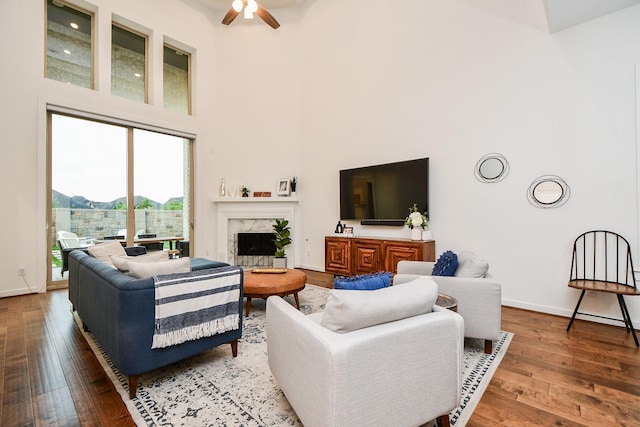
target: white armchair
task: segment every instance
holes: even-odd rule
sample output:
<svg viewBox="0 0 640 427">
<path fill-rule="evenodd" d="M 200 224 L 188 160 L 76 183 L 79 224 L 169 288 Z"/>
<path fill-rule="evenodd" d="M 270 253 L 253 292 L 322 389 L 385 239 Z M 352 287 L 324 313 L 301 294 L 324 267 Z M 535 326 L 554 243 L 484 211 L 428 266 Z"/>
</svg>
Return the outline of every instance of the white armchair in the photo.
<svg viewBox="0 0 640 427">
<path fill-rule="evenodd" d="M 464 347 L 464 320 L 455 313 L 433 305 L 433 311 L 388 322 L 384 312 L 380 314 L 383 323 L 342 333 L 335 332 L 327 327 L 326 313 L 304 315 L 280 297 L 270 297 L 267 301 L 267 341 L 269 367 L 297 415 L 306 427 L 325 426 L 418 426 L 437 418 L 438 426 L 449 426 L 449 412 L 458 406 L 460 401 Z M 356 298 L 364 298 L 364 302 L 356 311 L 363 309 L 381 312 L 375 300 L 385 302 L 388 307 L 400 307 L 398 292 L 413 295 L 410 284 L 371 291 L 332 290 L 342 299 L 338 305 L 342 315 L 362 326 L 362 312 L 351 315 L 350 310 Z M 325 311 L 331 310 L 331 293 Z M 434 302 L 437 291 L 436 284 L 429 280 L 433 284 Z"/>
<path fill-rule="evenodd" d="M 456 298 L 458 302 L 457 311 L 465 320 L 465 337 L 485 339 L 485 352 L 489 355 L 492 351 L 492 341 L 499 339 L 501 328 L 501 284 L 491 275 L 487 273 L 484 277 L 477 278 L 450 276 L 432 276 L 438 286 L 438 291 Z M 397 274 L 394 278 L 394 284 L 404 283 L 413 280 L 419 276 L 431 276 L 433 268 L 436 263 L 419 261 L 399 261 L 397 268 Z"/>
</svg>

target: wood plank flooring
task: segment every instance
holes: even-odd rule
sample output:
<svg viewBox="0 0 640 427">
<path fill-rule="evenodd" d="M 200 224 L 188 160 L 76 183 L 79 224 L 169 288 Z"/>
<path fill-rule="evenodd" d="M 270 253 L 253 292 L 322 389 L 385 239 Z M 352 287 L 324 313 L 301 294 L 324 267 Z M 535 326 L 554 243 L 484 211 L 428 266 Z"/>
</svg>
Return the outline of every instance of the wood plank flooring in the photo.
<svg viewBox="0 0 640 427">
<path fill-rule="evenodd" d="M 569 335 L 565 331 L 568 319 L 511 308 L 503 307 L 502 329 L 516 333 L 508 351 L 467 426 L 640 426 L 640 352 L 624 329 L 585 321 L 577 321 Z M 130 426 L 134 425 L 122 401 L 72 319 L 66 289 L 39 294 L 0 299 L 0 426 Z M 333 278 L 329 274 L 307 271 L 309 283 L 330 287 Z"/>
</svg>

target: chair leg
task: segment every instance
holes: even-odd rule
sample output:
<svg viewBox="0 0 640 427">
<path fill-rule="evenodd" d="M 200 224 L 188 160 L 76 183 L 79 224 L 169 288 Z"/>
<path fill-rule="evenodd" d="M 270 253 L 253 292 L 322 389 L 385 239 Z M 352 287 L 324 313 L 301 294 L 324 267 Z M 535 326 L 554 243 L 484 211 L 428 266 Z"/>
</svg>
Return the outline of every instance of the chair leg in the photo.
<svg viewBox="0 0 640 427">
<path fill-rule="evenodd" d="M 129 377 L 128 375 L 129 393 L 129 398 L 133 400 L 136 396 L 137 387 L 138 383 L 138 375 L 130 375 Z"/>
<path fill-rule="evenodd" d="M 487 354 L 492 354 L 492 340 L 487 340 L 489 339 L 485 340 L 484 352 Z"/>
<path fill-rule="evenodd" d="M 640 347 L 640 345 L 636 333 L 635 329 L 632 323 L 631 317 L 625 302 L 623 295 L 617 295 L 623 318 L 627 332 L 631 331 L 634 340 L 637 347 Z"/>
<path fill-rule="evenodd" d="M 575 319 L 584 296 L 585 296 L 586 290 L 582 290 L 582 292 L 578 301 L 566 331 L 569 332 Z"/>
<path fill-rule="evenodd" d="M 628 321 L 628 314 L 625 309 L 626 305 L 623 298 L 623 295 L 617 294 L 616 295 L 618 301 L 625 326 L 626 331 L 630 333 L 630 327 Z"/>
<path fill-rule="evenodd" d="M 449 414 L 444 414 L 446 415 L 442 415 L 437 418 L 436 421 L 438 427 L 450 427 Z"/>
</svg>

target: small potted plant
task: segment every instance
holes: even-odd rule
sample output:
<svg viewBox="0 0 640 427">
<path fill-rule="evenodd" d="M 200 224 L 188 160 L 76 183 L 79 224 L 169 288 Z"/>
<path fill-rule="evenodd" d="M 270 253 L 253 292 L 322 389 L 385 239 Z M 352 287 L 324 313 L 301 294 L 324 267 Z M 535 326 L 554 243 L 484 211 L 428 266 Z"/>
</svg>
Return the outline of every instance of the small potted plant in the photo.
<svg viewBox="0 0 640 427">
<path fill-rule="evenodd" d="M 284 247 L 292 243 L 292 240 L 290 236 L 290 228 L 288 225 L 288 220 L 282 219 L 276 219 L 276 223 L 272 226 L 275 234 L 273 241 L 276 247 L 276 250 L 274 254 L 273 267 L 286 268 L 287 264 L 286 254 Z"/>
<path fill-rule="evenodd" d="M 241 188 L 242 197 L 249 197 L 249 191 L 250 191 L 246 186 L 242 185 Z"/>
</svg>

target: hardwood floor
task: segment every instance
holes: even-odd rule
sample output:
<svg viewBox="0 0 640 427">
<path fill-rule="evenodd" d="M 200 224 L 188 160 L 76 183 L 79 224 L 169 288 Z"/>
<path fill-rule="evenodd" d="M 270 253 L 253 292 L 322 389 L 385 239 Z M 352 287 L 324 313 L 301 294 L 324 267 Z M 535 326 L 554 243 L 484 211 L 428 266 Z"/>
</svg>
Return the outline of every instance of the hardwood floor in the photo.
<svg viewBox="0 0 640 427">
<path fill-rule="evenodd" d="M 467 426 L 640 426 L 640 352 L 629 335 L 621 328 L 578 320 L 569 334 L 565 332 L 568 319 L 506 307 L 503 311 L 502 328 L 515 334 L 508 351 Z M 0 411 L 0 426 L 121 426 L 134 425 L 119 395 L 97 361 L 72 319 L 66 290 L 54 290 L 46 293 L 0 299 L 0 389 L 2 393 Z M 329 274 L 307 271 L 309 283 L 330 287 L 332 278 Z"/>
</svg>

